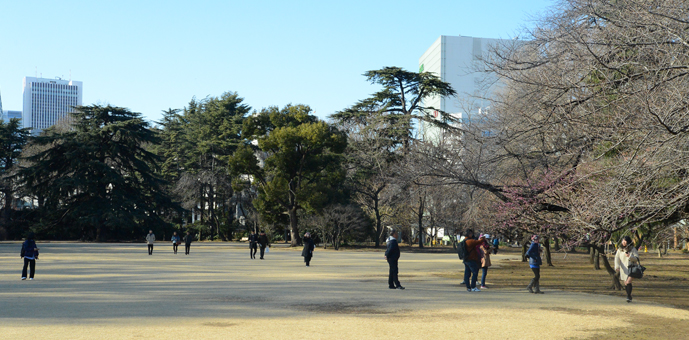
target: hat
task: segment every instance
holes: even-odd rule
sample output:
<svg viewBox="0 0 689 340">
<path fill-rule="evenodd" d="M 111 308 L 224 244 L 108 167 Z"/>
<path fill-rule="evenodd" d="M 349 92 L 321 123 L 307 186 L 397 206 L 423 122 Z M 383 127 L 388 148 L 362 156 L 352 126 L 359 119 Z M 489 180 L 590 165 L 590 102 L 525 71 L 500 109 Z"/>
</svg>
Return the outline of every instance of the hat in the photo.
<svg viewBox="0 0 689 340">
<path fill-rule="evenodd" d="M 489 234 L 485 234 L 483 235 L 485 239 L 490 239 L 491 237 Z"/>
<path fill-rule="evenodd" d="M 306 232 L 304 235 L 304 237 L 310 237 L 311 236 L 309 232 Z"/>
<path fill-rule="evenodd" d="M 531 238 L 532 241 L 536 241 L 540 239 L 541 238 L 537 235 L 533 235 Z"/>
</svg>

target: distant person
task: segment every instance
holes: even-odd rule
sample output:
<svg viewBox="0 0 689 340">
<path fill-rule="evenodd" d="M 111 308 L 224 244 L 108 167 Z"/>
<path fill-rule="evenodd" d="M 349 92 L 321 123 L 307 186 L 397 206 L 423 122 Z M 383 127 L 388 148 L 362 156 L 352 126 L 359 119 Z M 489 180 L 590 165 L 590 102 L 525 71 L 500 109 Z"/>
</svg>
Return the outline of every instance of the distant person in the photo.
<svg viewBox="0 0 689 340">
<path fill-rule="evenodd" d="M 389 280 L 388 278 L 389 289 L 405 289 L 400 283 L 398 277 L 398 261 L 400 257 L 400 251 L 397 240 L 398 234 L 397 230 L 393 230 L 390 235 L 386 242 L 387 248 L 385 254 L 385 258 L 389 265 Z"/>
<path fill-rule="evenodd" d="M 485 240 L 484 241 L 479 248 L 481 252 L 481 268 L 482 272 L 481 279 L 481 284 L 480 289 L 487 289 L 486 284 L 485 286 L 488 269 L 491 265 L 490 256 L 492 248 L 490 244 L 490 235 L 484 235 Z"/>
<path fill-rule="evenodd" d="M 255 231 L 252 231 L 249 237 L 250 253 L 250 258 L 255 260 L 255 256 L 258 249 L 258 242 L 259 238 L 258 233 L 257 235 Z"/>
<path fill-rule="evenodd" d="M 543 294 L 540 290 L 540 267 L 542 264 L 540 244 L 540 237 L 537 235 L 533 235 L 531 238 L 531 244 L 525 256 L 529 259 L 529 265 L 533 272 L 534 276 L 527 288 L 530 293 Z"/>
<path fill-rule="evenodd" d="M 189 255 L 190 250 L 190 246 L 194 239 L 194 236 L 191 235 L 189 231 L 187 231 L 185 237 L 184 236 L 185 250 L 185 255 Z"/>
<path fill-rule="evenodd" d="M 35 272 L 35 264 L 39 254 L 39 249 L 36 244 L 34 238 L 35 238 L 34 233 L 29 233 L 24 241 L 20 252 L 20 256 L 24 261 L 22 272 L 22 276 L 21 280 L 27 280 L 27 266 L 30 270 L 29 280 L 34 280 Z"/>
<path fill-rule="evenodd" d="M 310 237 L 312 236 L 308 232 L 304 234 L 303 243 L 304 243 L 304 247 L 302 253 L 303 258 L 304 256 L 304 261 L 307 267 L 310 266 L 310 262 L 313 256 L 313 252 L 315 248 L 314 240 Z"/>
<path fill-rule="evenodd" d="M 270 246 L 267 236 L 264 231 L 261 231 L 258 238 L 258 241 L 260 249 L 260 259 L 262 260 L 264 259 L 265 249 Z"/>
<path fill-rule="evenodd" d="M 629 275 L 629 268 L 630 264 L 639 262 L 639 255 L 637 250 L 634 246 L 630 237 L 629 236 L 625 236 L 622 241 L 620 246 L 617 251 L 615 257 L 615 271 L 619 273 L 621 279 L 624 283 L 627 296 L 627 301 L 628 303 L 632 301 L 632 282 L 633 278 Z"/>
<path fill-rule="evenodd" d="M 180 236 L 177 235 L 177 232 L 173 232 L 173 236 L 171 238 L 173 249 L 174 254 L 177 254 L 178 247 L 181 242 L 181 240 Z"/>
<path fill-rule="evenodd" d="M 494 237 L 492 243 L 493 247 L 493 254 L 497 254 L 497 253 L 499 249 L 499 239 L 498 237 Z"/>
<path fill-rule="evenodd" d="M 476 287 L 476 283 L 478 275 L 478 271 L 480 263 L 480 252 L 479 247 L 485 240 L 482 235 L 477 241 L 474 237 L 474 232 L 470 229 L 466 231 L 464 240 L 465 244 L 466 254 L 464 257 L 463 262 L 465 265 L 465 270 L 464 281 L 468 292 L 480 292 L 480 289 Z"/>
<path fill-rule="evenodd" d="M 149 255 L 152 255 L 154 242 L 155 242 L 155 235 L 154 235 L 152 230 L 149 230 L 149 234 L 146 235 L 146 240 L 148 247 L 148 251 Z"/>
</svg>

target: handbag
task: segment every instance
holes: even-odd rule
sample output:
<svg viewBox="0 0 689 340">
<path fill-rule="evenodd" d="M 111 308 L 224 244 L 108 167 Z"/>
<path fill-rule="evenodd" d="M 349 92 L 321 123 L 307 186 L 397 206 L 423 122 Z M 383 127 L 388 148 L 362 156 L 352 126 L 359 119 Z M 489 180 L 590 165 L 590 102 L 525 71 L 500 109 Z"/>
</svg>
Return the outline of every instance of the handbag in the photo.
<svg viewBox="0 0 689 340">
<path fill-rule="evenodd" d="M 633 263 L 628 266 L 629 274 L 627 275 L 633 278 L 640 279 L 643 277 L 644 272 L 646 268 L 640 264 L 640 260 L 638 259 L 637 258 L 637 263 Z"/>
</svg>

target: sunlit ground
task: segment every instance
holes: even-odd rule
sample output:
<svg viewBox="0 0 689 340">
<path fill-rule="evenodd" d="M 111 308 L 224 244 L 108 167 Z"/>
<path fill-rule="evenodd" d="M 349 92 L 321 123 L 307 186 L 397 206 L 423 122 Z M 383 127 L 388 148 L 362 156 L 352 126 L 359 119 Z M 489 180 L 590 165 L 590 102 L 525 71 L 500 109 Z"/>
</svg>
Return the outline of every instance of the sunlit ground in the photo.
<svg viewBox="0 0 689 340">
<path fill-rule="evenodd" d="M 183 246 L 175 256 L 169 243 L 156 243 L 153 256 L 148 256 L 145 244 L 39 243 L 41 253 L 35 281 L 20 281 L 22 261 L 19 257 L 20 243 L 0 243 L 0 339 L 38 338 L 51 339 L 346 339 L 456 339 L 472 337 L 491 339 L 560 339 L 611 338 L 640 319 L 668 325 L 664 334 L 651 334 L 644 338 L 683 339 L 689 330 L 689 311 L 646 302 L 640 297 L 629 305 L 620 297 L 548 290 L 546 294 L 536 296 L 516 288 L 495 288 L 470 294 L 454 279 L 447 278 L 447 273 L 458 271 L 462 266 L 455 254 L 403 253 L 400 262 L 400 279 L 407 290 L 388 290 L 387 285 L 387 265 L 381 252 L 325 251 L 317 249 L 311 267 L 304 266 L 300 250 L 273 247 L 263 261 L 249 259 L 248 246 L 243 244 L 194 243 L 189 256 L 184 255 Z M 492 257 L 497 270 L 504 255 Z"/>
</svg>

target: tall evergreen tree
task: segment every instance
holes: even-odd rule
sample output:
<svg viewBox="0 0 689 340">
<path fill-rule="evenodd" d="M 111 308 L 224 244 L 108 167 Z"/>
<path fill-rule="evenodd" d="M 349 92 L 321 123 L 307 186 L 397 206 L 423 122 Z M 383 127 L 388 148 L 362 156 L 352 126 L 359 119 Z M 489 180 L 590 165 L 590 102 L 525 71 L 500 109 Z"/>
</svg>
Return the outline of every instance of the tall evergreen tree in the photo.
<svg viewBox="0 0 689 340">
<path fill-rule="evenodd" d="M 41 204 L 56 220 L 50 225 L 63 225 L 67 222 L 75 227 L 84 239 L 137 238 L 143 230 L 163 225 L 160 212 L 176 207 L 162 188 L 164 181 L 154 171 L 157 166 L 158 158 L 144 147 L 146 143 L 157 143 L 158 139 L 140 114 L 119 107 L 92 105 L 77 107 L 72 115 L 72 128 L 65 131 L 49 131 L 36 138 L 36 145 L 48 148 L 28 158 L 32 165 L 20 171 L 19 175 L 29 192 L 40 198 Z"/>
<path fill-rule="evenodd" d="M 275 220 L 279 215 L 288 214 L 292 237 L 292 246 L 299 244 L 298 210 L 318 210 L 330 202 L 335 190 L 344 181 L 345 173 L 342 164 L 342 154 L 347 144 L 346 135 L 337 129 L 313 116 L 309 107 L 304 105 L 289 105 L 281 110 L 276 107 L 265 109 L 249 118 L 244 123 L 244 134 L 249 145 L 254 140 L 258 140 L 258 147 L 265 157 L 263 168 L 259 167 L 259 162 L 255 153 L 247 146 L 237 151 L 231 161 L 235 174 L 252 174 L 254 183 L 259 189 L 259 194 L 255 202 L 256 207 L 266 220 Z"/>
<path fill-rule="evenodd" d="M 12 119 L 8 122 L 0 121 L 0 193 L 2 193 L 4 202 L 2 206 L 2 213 L 0 217 L 0 238 L 4 234 L 3 230 L 10 220 L 16 187 L 16 181 L 13 175 L 19 158 L 26 143 L 29 135 L 28 129 L 22 129 L 19 119 Z"/>
<path fill-rule="evenodd" d="M 232 218 L 231 200 L 233 196 L 232 179 L 228 170 L 228 160 L 242 143 L 241 132 L 243 121 L 251 109 L 236 92 L 227 92 L 219 97 L 212 97 L 199 101 L 193 99 L 185 109 L 183 115 L 166 124 L 164 130 L 169 134 L 175 134 L 176 149 L 166 156 L 166 163 L 175 162 L 180 172 L 175 187 L 175 194 L 181 198 L 185 208 L 199 213 L 202 221 L 212 229 L 214 234 L 225 240 L 231 235 L 220 231 L 222 225 L 230 226 Z"/>
</svg>

